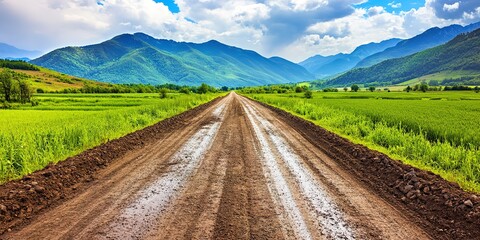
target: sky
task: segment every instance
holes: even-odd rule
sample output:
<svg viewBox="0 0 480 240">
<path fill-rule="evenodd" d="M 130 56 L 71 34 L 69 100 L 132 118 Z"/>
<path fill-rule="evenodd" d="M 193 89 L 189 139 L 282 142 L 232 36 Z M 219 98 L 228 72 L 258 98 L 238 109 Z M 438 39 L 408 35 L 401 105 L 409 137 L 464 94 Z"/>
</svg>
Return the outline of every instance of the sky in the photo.
<svg viewBox="0 0 480 240">
<path fill-rule="evenodd" d="M 456 24 L 464 25 L 480 21 L 480 0 L 276 0 L 0 0 L 0 41 L 27 50 L 39 50 L 45 53 L 61 47 L 70 46 L 83 46 L 101 42 L 123 33 L 143 32 L 157 38 L 200 43 L 214 39 L 226 44 L 256 51 L 267 57 L 278 56 L 297 62 L 318 54 L 325 56 L 340 53 L 350 53 L 359 45 L 394 38 L 407 38 L 412 37 L 432 27 Z"/>
</svg>

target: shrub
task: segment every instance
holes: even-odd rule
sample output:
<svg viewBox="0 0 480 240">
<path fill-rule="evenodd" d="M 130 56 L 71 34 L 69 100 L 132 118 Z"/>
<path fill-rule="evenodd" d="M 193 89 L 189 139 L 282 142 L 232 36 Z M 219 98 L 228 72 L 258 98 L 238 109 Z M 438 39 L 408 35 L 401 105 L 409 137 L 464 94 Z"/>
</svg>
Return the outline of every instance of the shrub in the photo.
<svg viewBox="0 0 480 240">
<path fill-rule="evenodd" d="M 304 93 L 304 97 L 308 99 L 309 99 L 313 97 L 313 95 L 312 91 L 308 90 L 307 89 Z"/>
</svg>

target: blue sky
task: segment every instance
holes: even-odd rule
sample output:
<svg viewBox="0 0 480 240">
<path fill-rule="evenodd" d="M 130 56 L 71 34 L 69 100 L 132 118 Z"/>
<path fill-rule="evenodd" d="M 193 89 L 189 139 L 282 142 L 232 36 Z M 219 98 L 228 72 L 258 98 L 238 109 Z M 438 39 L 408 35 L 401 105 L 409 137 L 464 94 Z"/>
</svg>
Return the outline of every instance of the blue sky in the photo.
<svg viewBox="0 0 480 240">
<path fill-rule="evenodd" d="M 214 39 L 226 44 L 256 51 L 265 56 L 280 56 L 293 61 L 300 61 L 317 54 L 326 55 L 351 52 L 359 45 L 394 38 L 410 38 L 432 27 L 441 27 L 453 24 L 464 25 L 480 21 L 480 0 L 415 0 L 411 1 L 377 0 L 34 0 L 0 0 L 0 41 L 23 49 L 47 52 L 65 46 L 83 46 L 101 42 L 123 33 L 143 32 L 157 38 L 170 39 L 177 41 L 204 42 Z"/>
<path fill-rule="evenodd" d="M 174 13 L 178 13 L 180 10 L 178 6 L 175 2 L 174 0 L 153 0 L 158 3 L 162 3 L 167 6 L 170 11 L 170 12 Z"/>
<path fill-rule="evenodd" d="M 370 8 L 370 7 L 379 6 L 383 6 L 387 11 L 392 12 L 408 11 L 412 9 L 417 9 L 425 5 L 425 1 L 413 0 L 409 1 L 401 0 L 397 1 L 381 0 L 370 0 L 365 3 L 357 5 L 357 7 Z"/>
</svg>

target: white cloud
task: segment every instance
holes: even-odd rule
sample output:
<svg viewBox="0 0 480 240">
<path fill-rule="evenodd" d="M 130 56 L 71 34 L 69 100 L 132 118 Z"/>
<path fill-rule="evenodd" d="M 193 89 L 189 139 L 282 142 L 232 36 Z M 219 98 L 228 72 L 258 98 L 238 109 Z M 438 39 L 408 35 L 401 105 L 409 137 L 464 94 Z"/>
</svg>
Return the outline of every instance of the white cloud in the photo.
<svg viewBox="0 0 480 240">
<path fill-rule="evenodd" d="M 400 7 L 401 3 L 392 2 L 366 9 L 357 7 L 366 0 L 179 0 L 175 0 L 181 12 L 172 14 L 165 5 L 151 0 L 101 0 L 99 4 L 94 0 L 0 0 L 0 42 L 4 42 L 26 49 L 37 49 L 45 51 L 68 45 L 84 45 L 100 42 L 122 33 L 129 33 L 141 31 L 158 38 L 165 38 L 179 41 L 202 42 L 215 39 L 227 44 L 257 51 L 266 56 L 278 55 L 297 61 L 316 54 L 335 54 L 339 52 L 350 52 L 358 45 L 395 37 L 408 38 L 434 26 L 443 26 L 455 23 L 465 24 L 480 20 L 480 0 L 464 0 L 457 2 L 450 0 L 426 0 L 425 6 L 398 13 L 392 13 L 385 10 L 389 6 L 393 8 Z M 445 12 L 444 7 L 451 10 Z"/>
<path fill-rule="evenodd" d="M 449 12 L 455 11 L 459 9 L 460 3 L 461 2 L 456 2 L 452 4 L 447 4 L 446 2 L 443 6 L 443 10 Z"/>
<path fill-rule="evenodd" d="M 398 8 L 402 7 L 402 3 L 400 3 L 390 2 L 388 5 L 393 8 Z"/>
</svg>

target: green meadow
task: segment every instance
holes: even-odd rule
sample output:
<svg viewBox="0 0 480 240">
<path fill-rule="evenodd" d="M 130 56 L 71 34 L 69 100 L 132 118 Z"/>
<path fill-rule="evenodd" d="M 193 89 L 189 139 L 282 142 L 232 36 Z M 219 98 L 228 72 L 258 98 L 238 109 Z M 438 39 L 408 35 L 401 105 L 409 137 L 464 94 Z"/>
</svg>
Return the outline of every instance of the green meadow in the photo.
<svg viewBox="0 0 480 240">
<path fill-rule="evenodd" d="M 437 173 L 448 180 L 457 182 L 465 189 L 480 192 L 480 93 L 468 92 L 367 92 L 342 92 L 332 93 L 314 92 L 311 99 L 304 98 L 304 94 L 245 94 L 250 97 L 290 112 L 351 140 L 387 154 L 394 158 L 411 165 Z"/>
<path fill-rule="evenodd" d="M 112 139 L 115 139 L 140 129 L 214 99 L 223 94 L 189 94 L 169 93 L 166 98 L 161 99 L 158 94 L 42 94 L 34 96 L 34 101 L 38 102 L 38 106 L 26 105 L 16 105 L 11 109 L 0 110 L 0 182 L 21 177 L 32 172 L 43 168 L 50 163 L 55 163 Z"/>
</svg>

